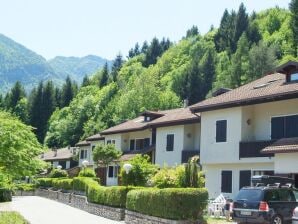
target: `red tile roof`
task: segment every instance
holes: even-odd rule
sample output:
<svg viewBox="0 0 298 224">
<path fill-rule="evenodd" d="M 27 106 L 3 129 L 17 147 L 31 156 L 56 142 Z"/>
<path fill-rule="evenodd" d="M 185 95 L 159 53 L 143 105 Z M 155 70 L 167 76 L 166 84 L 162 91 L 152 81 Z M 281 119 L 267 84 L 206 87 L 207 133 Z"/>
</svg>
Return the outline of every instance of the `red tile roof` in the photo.
<svg viewBox="0 0 298 224">
<path fill-rule="evenodd" d="M 121 133 L 126 132 L 130 132 L 143 130 L 152 127 L 168 126 L 188 123 L 192 123 L 199 122 L 200 118 L 199 114 L 193 114 L 190 110 L 189 108 L 179 108 L 177 109 L 167 110 L 152 112 L 150 110 L 150 114 L 158 114 L 162 116 L 147 122 L 144 121 L 144 116 L 140 116 L 132 120 L 129 120 L 125 122 L 118 125 L 112 127 L 101 132 L 102 135 L 111 134 Z M 147 113 L 142 113 L 145 114 L 149 114 Z"/>
<path fill-rule="evenodd" d="M 280 139 L 275 142 L 269 146 L 263 149 L 262 152 L 263 153 L 287 153 L 298 152 L 298 137 L 294 137 L 296 138 L 286 138 Z"/>
<path fill-rule="evenodd" d="M 57 149 L 57 151 L 56 152 L 52 150 L 44 153 L 44 154 L 40 156 L 41 159 L 45 161 L 63 160 L 68 160 L 72 158 L 73 156 L 72 150 L 68 148 L 60 148 L 62 149 Z"/>
<path fill-rule="evenodd" d="M 286 74 L 276 73 L 274 74 L 267 75 L 259 79 L 235 89 L 218 96 L 209 98 L 205 100 L 191 106 L 190 109 L 195 112 L 199 112 L 218 109 L 246 105 L 268 102 L 285 99 L 298 98 L 298 82 L 286 83 Z"/>
</svg>

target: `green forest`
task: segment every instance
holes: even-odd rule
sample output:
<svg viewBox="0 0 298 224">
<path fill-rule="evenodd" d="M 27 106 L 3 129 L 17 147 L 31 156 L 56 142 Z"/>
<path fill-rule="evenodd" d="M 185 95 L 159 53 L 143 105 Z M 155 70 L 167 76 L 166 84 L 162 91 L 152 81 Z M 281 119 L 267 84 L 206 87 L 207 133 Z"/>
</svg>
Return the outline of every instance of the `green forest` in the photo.
<svg viewBox="0 0 298 224">
<path fill-rule="evenodd" d="M 185 36 L 175 43 L 166 38 L 154 38 L 150 41 L 136 44 L 128 53 L 126 59 L 120 54 L 116 56 L 111 67 L 106 65 L 90 77 L 85 76 L 81 87 L 68 77 L 61 88 L 55 87 L 51 81 L 40 84 L 27 95 L 19 82 L 4 96 L 0 96 L 0 107 L 4 110 L 8 111 L 17 116 L 25 123 L 32 126 L 39 142 L 49 147 L 60 147 L 68 145 L 73 145 L 86 137 L 119 123 L 137 116 L 144 110 L 161 110 L 181 107 L 184 99 L 188 99 L 190 105 L 211 96 L 211 93 L 221 87 L 234 88 L 273 72 L 276 66 L 288 60 L 297 60 L 298 28 L 298 0 L 292 0 L 288 9 L 272 8 L 261 12 L 248 14 L 244 4 L 240 5 L 237 11 L 224 10 L 218 29 L 212 26 L 206 34 L 201 34 L 198 27 L 194 26 L 187 30 Z"/>
</svg>

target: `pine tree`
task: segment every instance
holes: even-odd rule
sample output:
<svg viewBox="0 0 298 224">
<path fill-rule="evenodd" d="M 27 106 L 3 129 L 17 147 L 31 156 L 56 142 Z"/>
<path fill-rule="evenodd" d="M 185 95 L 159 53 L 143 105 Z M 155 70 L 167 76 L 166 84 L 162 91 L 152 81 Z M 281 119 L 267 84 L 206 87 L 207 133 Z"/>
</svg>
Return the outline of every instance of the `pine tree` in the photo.
<svg viewBox="0 0 298 224">
<path fill-rule="evenodd" d="M 4 100 L 2 94 L 0 94 L 0 110 L 4 108 Z"/>
<path fill-rule="evenodd" d="M 148 67 L 148 66 L 156 63 L 157 59 L 162 53 L 162 49 L 158 39 L 155 36 L 152 41 L 146 52 L 145 57 L 144 64 L 142 64 L 146 67 Z"/>
<path fill-rule="evenodd" d="M 140 54 L 141 52 L 140 53 L 140 48 L 138 42 L 135 44 L 134 51 L 134 56 L 136 56 Z M 119 55 L 120 55 L 120 54 L 119 53 Z M 121 57 L 122 57 L 122 56 L 121 55 Z"/>
<path fill-rule="evenodd" d="M 215 52 L 213 48 L 208 48 L 204 55 L 200 61 L 200 68 L 202 75 L 202 83 L 204 83 L 201 88 L 202 88 L 202 96 L 201 94 L 202 99 L 204 99 L 209 91 L 211 90 L 213 81 L 214 81 L 215 77 L 215 70 L 216 72 L 215 63 Z"/>
<path fill-rule="evenodd" d="M 90 81 L 87 75 L 85 75 L 83 79 L 81 87 L 84 87 L 90 85 Z"/>
<path fill-rule="evenodd" d="M 100 80 L 99 83 L 99 87 L 103 87 L 103 86 L 107 85 L 109 77 L 109 73 L 108 66 L 107 62 L 106 62 L 101 72 Z"/>
<path fill-rule="evenodd" d="M 144 41 L 141 49 L 141 53 L 146 53 L 148 49 L 149 46 L 148 45 L 147 41 Z"/>
<path fill-rule="evenodd" d="M 193 36 L 197 36 L 199 34 L 198 27 L 194 25 L 188 30 L 187 30 L 186 34 L 186 38 L 193 37 Z"/>
<path fill-rule="evenodd" d="M 119 53 L 116 57 L 114 61 L 113 62 L 112 68 L 111 71 L 111 76 L 113 81 L 116 81 L 117 79 L 118 73 L 122 66 L 123 62 L 122 55 Z"/>
<path fill-rule="evenodd" d="M 54 87 L 52 81 L 48 81 L 45 85 L 43 90 L 42 99 L 42 111 L 43 111 L 41 115 L 42 117 L 42 124 L 41 128 L 42 130 L 42 134 L 41 138 L 44 140 L 45 135 L 47 130 L 47 125 L 48 121 L 55 109 L 56 102 L 55 101 L 55 96 Z"/>
<path fill-rule="evenodd" d="M 61 98 L 61 92 L 59 88 L 57 87 L 56 86 L 54 93 L 55 97 L 55 101 L 56 105 L 54 105 L 58 108 L 61 108 L 61 100 L 62 96 Z"/>
<path fill-rule="evenodd" d="M 13 111 L 17 104 L 19 100 L 21 100 L 24 96 L 25 98 L 25 92 L 24 88 L 20 82 L 18 80 L 12 88 L 9 94 L 7 105 L 7 109 L 11 109 Z"/>
<path fill-rule="evenodd" d="M 296 51 L 296 56 L 298 56 L 298 0 L 292 0 L 289 6 L 291 13 L 291 22 L 294 38 L 294 46 Z"/>
<path fill-rule="evenodd" d="M 195 60 L 192 64 L 186 76 L 187 81 L 186 82 L 186 93 L 184 99 L 188 99 L 190 105 L 198 102 L 203 99 L 201 92 L 202 89 L 200 87 L 202 83 L 201 82 L 200 72 L 198 62 Z"/>
<path fill-rule="evenodd" d="M 237 43 L 242 34 L 247 30 L 248 26 L 248 14 L 246 13 L 246 9 L 243 3 L 241 3 L 239 7 L 239 9 L 237 13 L 235 24 L 235 28 L 234 39 L 233 43 L 236 43 Z M 232 46 L 232 52 L 235 52 L 236 50 L 236 45 L 234 44 Z"/>
<path fill-rule="evenodd" d="M 65 107 L 68 106 L 72 99 L 73 99 L 74 95 L 73 89 L 72 82 L 69 76 L 67 76 L 65 83 L 62 88 L 61 97 L 61 107 Z"/>
</svg>

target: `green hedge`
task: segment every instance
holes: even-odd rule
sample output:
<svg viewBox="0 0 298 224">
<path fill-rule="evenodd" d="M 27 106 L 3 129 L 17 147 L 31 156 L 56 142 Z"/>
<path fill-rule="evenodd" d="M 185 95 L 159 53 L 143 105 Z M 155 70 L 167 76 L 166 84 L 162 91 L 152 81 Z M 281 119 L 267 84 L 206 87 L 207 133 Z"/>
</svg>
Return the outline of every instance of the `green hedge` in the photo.
<svg viewBox="0 0 298 224">
<path fill-rule="evenodd" d="M 126 208 L 130 210 L 153 216 L 170 219 L 177 220 L 197 220 L 202 218 L 203 212 L 207 205 L 208 195 L 208 191 L 204 188 L 174 188 L 158 189 L 153 188 L 149 189 L 142 189 L 130 191 L 127 196 Z"/>
<path fill-rule="evenodd" d="M 114 207 L 125 208 L 126 204 L 127 193 L 131 190 L 138 189 L 140 189 L 140 187 L 128 187 L 120 186 L 104 187 L 97 185 L 90 185 L 88 189 L 87 196 L 89 202 L 106 205 Z"/>
<path fill-rule="evenodd" d="M 53 183 L 52 183 L 54 179 L 52 178 L 39 178 L 38 180 L 37 178 L 38 186 L 46 188 L 52 187 L 53 185 Z"/>
<path fill-rule="evenodd" d="M 66 178 L 64 179 L 60 179 L 54 178 L 56 179 L 52 180 L 52 186 L 57 189 L 68 190 L 72 190 L 73 188 L 73 179 Z"/>
<path fill-rule="evenodd" d="M 10 189 L 4 188 L 0 188 L 0 202 L 7 202 L 12 200 L 12 191 Z"/>
<path fill-rule="evenodd" d="M 13 190 L 29 191 L 34 191 L 36 188 L 36 184 L 20 183 L 22 184 L 15 184 L 13 188 Z"/>
<path fill-rule="evenodd" d="M 88 187 L 91 186 L 99 186 L 99 184 L 98 180 L 93 178 L 87 177 L 76 177 L 74 178 L 73 179 L 73 189 L 77 191 L 87 192 L 88 191 Z"/>
</svg>

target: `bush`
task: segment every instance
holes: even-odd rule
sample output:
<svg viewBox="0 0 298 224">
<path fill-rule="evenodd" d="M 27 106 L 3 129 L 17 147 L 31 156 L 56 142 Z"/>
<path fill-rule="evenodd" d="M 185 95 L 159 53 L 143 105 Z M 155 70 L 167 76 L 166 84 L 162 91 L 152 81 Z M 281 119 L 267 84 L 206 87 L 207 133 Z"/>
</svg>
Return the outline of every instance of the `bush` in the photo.
<svg viewBox="0 0 298 224">
<path fill-rule="evenodd" d="M 53 187 L 57 189 L 66 190 L 72 190 L 73 188 L 73 179 L 69 179 L 67 178 L 59 179 L 57 178 L 53 180 L 52 183 Z"/>
<path fill-rule="evenodd" d="M 129 161 L 129 162 L 132 166 L 132 168 L 129 173 L 130 174 L 126 174 L 125 170 L 121 167 L 121 173 L 120 175 L 122 179 L 122 184 L 124 185 L 141 186 L 145 186 L 153 175 L 155 174 L 157 170 L 157 166 L 151 163 L 150 161 L 150 157 L 147 155 L 136 155 L 135 157 L 130 160 Z"/>
<path fill-rule="evenodd" d="M 13 188 L 14 190 L 29 191 L 34 191 L 36 189 L 36 185 L 34 184 L 20 183 L 22 184 L 15 184 Z"/>
<path fill-rule="evenodd" d="M 131 190 L 135 189 L 139 189 L 141 188 L 133 187 L 116 186 L 110 187 L 106 187 L 91 185 L 93 186 L 89 186 L 87 194 L 88 201 L 95 203 L 100 204 L 106 205 L 114 207 L 125 208 L 126 204 L 127 193 Z"/>
<path fill-rule="evenodd" d="M 44 188 L 48 188 L 53 186 L 53 179 L 51 178 L 41 178 L 37 179 L 37 185 Z"/>
<path fill-rule="evenodd" d="M 55 178 L 68 177 L 68 174 L 65 170 L 53 169 L 49 175 L 51 178 Z"/>
<path fill-rule="evenodd" d="M 7 202 L 12 200 L 12 191 L 10 189 L 6 188 L 0 188 L 0 202 Z"/>
<path fill-rule="evenodd" d="M 96 177 L 96 174 L 94 170 L 90 168 L 86 168 L 82 170 L 81 170 L 78 176 L 81 177 Z"/>
<path fill-rule="evenodd" d="M 77 177 L 73 178 L 73 189 L 77 191 L 87 192 L 85 193 L 87 193 L 89 186 L 100 186 L 98 180 L 97 182 L 98 178 L 96 179 L 95 179 L 88 177 Z"/>
<path fill-rule="evenodd" d="M 151 179 L 152 184 L 156 187 L 161 188 L 171 188 L 169 187 L 175 188 L 182 187 L 182 186 L 184 179 L 185 169 L 183 165 L 181 165 L 174 168 L 170 168 L 166 167 L 159 170 Z"/>
<path fill-rule="evenodd" d="M 170 219 L 177 220 L 197 220 L 202 218 L 203 212 L 207 205 L 208 195 L 207 189 L 203 188 L 173 188 L 161 189 L 152 188 L 148 189 L 142 189 L 130 191 L 127 195 L 126 208 L 130 210 L 153 216 Z"/>
</svg>

